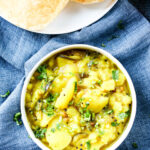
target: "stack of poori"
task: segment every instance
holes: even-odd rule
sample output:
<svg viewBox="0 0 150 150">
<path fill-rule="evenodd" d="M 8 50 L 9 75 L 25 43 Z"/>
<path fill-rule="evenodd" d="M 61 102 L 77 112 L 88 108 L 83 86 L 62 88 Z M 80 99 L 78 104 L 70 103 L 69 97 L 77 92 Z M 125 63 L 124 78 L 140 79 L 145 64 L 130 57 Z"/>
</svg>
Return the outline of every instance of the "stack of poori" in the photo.
<svg viewBox="0 0 150 150">
<path fill-rule="evenodd" d="M 64 7 L 68 4 L 69 0 L 0 0 L 0 15 L 12 23 L 25 29 L 32 30 L 39 30 L 43 28 L 47 25 L 62 11 Z M 82 4 L 89 4 L 104 1 L 102 0 L 73 0 Z"/>
</svg>

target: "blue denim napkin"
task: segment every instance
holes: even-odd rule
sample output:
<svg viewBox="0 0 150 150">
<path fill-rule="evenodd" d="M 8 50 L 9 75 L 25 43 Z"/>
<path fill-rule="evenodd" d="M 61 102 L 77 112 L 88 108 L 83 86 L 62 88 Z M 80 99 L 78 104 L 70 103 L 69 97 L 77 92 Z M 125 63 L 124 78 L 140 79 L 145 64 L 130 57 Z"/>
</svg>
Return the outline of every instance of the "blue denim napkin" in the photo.
<svg viewBox="0 0 150 150">
<path fill-rule="evenodd" d="M 97 22 L 81 30 L 69 34 L 59 35 L 44 35 L 32 33 L 13 26 L 1 18 L 0 21 L 0 94 L 5 93 L 8 89 L 12 93 L 6 98 L 0 98 L 0 150 L 37 150 L 39 149 L 29 137 L 24 126 L 17 126 L 15 122 L 13 122 L 13 115 L 20 110 L 20 96 L 23 84 L 25 78 L 36 62 L 40 60 L 43 56 L 59 47 L 66 46 L 64 45 L 80 43 L 92 45 L 100 47 L 102 43 L 106 45 L 105 50 L 109 52 L 114 56 L 122 63 L 129 73 L 133 81 L 137 95 L 137 105 L 138 103 L 136 119 L 133 127 L 127 138 L 117 150 L 133 150 L 132 143 L 136 141 L 139 150 L 150 150 L 150 23 L 130 4 L 125 0 L 120 0 L 110 12 Z M 121 20 L 123 22 L 118 25 Z"/>
</svg>

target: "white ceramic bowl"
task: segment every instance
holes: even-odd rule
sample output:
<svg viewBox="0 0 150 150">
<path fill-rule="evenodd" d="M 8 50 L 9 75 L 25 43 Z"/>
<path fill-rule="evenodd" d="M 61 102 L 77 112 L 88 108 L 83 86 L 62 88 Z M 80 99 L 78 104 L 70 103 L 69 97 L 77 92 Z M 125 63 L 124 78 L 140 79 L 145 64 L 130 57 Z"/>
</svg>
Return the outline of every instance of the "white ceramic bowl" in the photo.
<svg viewBox="0 0 150 150">
<path fill-rule="evenodd" d="M 21 107 L 22 119 L 26 129 L 28 133 L 32 139 L 41 149 L 45 150 L 49 150 L 49 148 L 44 145 L 39 139 L 35 138 L 34 134 L 32 130 L 29 125 L 26 114 L 25 107 L 25 95 L 28 83 L 29 83 L 30 79 L 35 71 L 36 71 L 39 65 L 40 65 L 52 56 L 58 53 L 69 50 L 74 49 L 80 49 L 85 50 L 83 49 L 95 51 L 99 52 L 107 57 L 117 65 L 124 74 L 125 75 L 128 82 L 131 93 L 132 101 L 132 105 L 131 114 L 128 123 L 125 128 L 123 132 L 119 138 L 115 141 L 114 142 L 111 146 L 106 149 L 109 150 L 114 150 L 124 141 L 131 129 L 135 118 L 136 112 L 136 96 L 134 87 L 130 77 L 126 70 L 119 61 L 110 54 L 107 52 L 99 48 L 87 45 L 81 44 L 74 44 L 76 45 L 71 45 L 67 46 L 57 49 L 56 50 L 51 52 L 44 57 L 36 64 L 28 75 L 24 83 L 24 84 L 21 97 Z"/>
</svg>

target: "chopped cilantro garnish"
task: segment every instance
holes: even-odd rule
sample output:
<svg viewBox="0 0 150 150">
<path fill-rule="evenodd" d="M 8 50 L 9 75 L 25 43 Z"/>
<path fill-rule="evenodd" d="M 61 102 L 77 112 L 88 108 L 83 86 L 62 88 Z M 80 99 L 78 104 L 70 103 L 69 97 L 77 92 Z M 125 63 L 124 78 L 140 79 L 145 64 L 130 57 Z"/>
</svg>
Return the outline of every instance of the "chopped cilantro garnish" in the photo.
<svg viewBox="0 0 150 150">
<path fill-rule="evenodd" d="M 91 146 L 91 145 L 90 141 L 88 141 L 86 142 L 87 148 L 87 150 L 90 150 Z"/>
<path fill-rule="evenodd" d="M 28 134 L 28 138 L 30 138 L 31 140 L 31 138 Z"/>
<path fill-rule="evenodd" d="M 0 97 L 4 98 L 8 96 L 9 96 L 10 92 L 9 89 L 5 94 L 1 95 L 0 96 Z"/>
<path fill-rule="evenodd" d="M 104 113 L 108 114 L 112 114 L 114 112 L 111 108 L 111 110 L 108 110 Z"/>
<path fill-rule="evenodd" d="M 97 122 L 96 121 L 95 128 L 99 128 L 99 123 Z"/>
<path fill-rule="evenodd" d="M 88 109 L 83 115 L 84 121 L 90 121 L 91 120 L 91 116 L 92 116 L 90 111 Z"/>
<path fill-rule="evenodd" d="M 91 60 L 87 65 L 89 66 L 87 67 L 92 67 L 92 65 L 97 65 L 98 63 L 98 62 Z"/>
<path fill-rule="evenodd" d="M 102 84 L 102 80 L 98 80 L 100 81 L 96 82 L 100 85 Z"/>
<path fill-rule="evenodd" d="M 49 116 L 50 116 L 54 115 L 54 105 L 53 105 L 49 103 L 48 103 L 46 107 L 41 109 L 43 110 L 42 111 Z"/>
<path fill-rule="evenodd" d="M 37 70 L 40 74 L 41 75 L 37 76 L 38 81 L 39 80 L 46 79 L 47 80 L 46 66 L 47 65 L 43 65 L 39 66 Z"/>
<path fill-rule="evenodd" d="M 81 97 L 83 98 L 80 98 L 80 102 L 81 102 L 86 98 Z"/>
<path fill-rule="evenodd" d="M 74 76 L 76 75 L 72 72 L 70 72 L 68 73 L 72 76 Z"/>
<path fill-rule="evenodd" d="M 106 47 L 106 46 L 103 42 L 101 45 L 102 47 Z"/>
<path fill-rule="evenodd" d="M 112 73 L 112 78 L 117 81 L 119 78 L 119 70 L 113 70 Z"/>
<path fill-rule="evenodd" d="M 84 103 L 86 104 L 86 109 L 88 107 L 90 103 L 88 102 Z"/>
<path fill-rule="evenodd" d="M 94 64 L 92 60 L 87 64 L 88 66 L 89 67 L 90 67 Z"/>
<path fill-rule="evenodd" d="M 75 82 L 75 87 L 74 91 L 76 94 L 78 89 L 77 88 L 77 82 Z"/>
<path fill-rule="evenodd" d="M 40 73 L 47 71 L 46 70 L 46 65 L 42 65 L 38 67 L 37 71 Z"/>
<path fill-rule="evenodd" d="M 93 85 L 88 86 L 91 88 L 95 88 L 95 85 L 91 84 Z"/>
<path fill-rule="evenodd" d="M 128 110 L 127 112 L 123 113 L 125 112 L 118 114 L 120 115 L 118 115 L 120 119 L 124 119 L 127 118 L 130 114 L 130 112 Z"/>
<path fill-rule="evenodd" d="M 79 112 L 83 115 L 84 111 L 82 108 L 79 108 Z"/>
<path fill-rule="evenodd" d="M 46 72 L 43 72 L 38 76 L 37 77 L 38 80 L 47 79 L 47 75 Z"/>
<path fill-rule="evenodd" d="M 129 117 L 130 115 L 130 111 L 129 109 L 126 113 Z"/>
<path fill-rule="evenodd" d="M 110 41 L 119 37 L 120 36 L 113 35 L 107 40 Z"/>
<path fill-rule="evenodd" d="M 118 26 L 119 29 L 123 30 L 124 29 L 124 25 L 122 21 L 123 20 L 120 20 L 117 26 Z"/>
<path fill-rule="evenodd" d="M 47 129 L 46 128 L 42 128 L 44 129 L 38 127 L 38 128 L 34 130 L 35 137 L 41 139 L 45 137 L 45 134 Z"/>
<path fill-rule="evenodd" d="M 96 81 L 92 81 L 92 84 L 96 84 Z"/>
<path fill-rule="evenodd" d="M 81 84 L 82 84 L 82 80 L 79 80 L 78 83 Z"/>
<path fill-rule="evenodd" d="M 95 119 L 95 113 L 93 113 L 89 110 L 87 109 L 90 104 L 88 101 L 85 103 L 85 107 L 83 108 L 79 108 L 79 112 L 81 113 L 82 121 L 87 122 L 96 120 Z M 85 99 L 83 98 L 81 98 L 80 101 L 81 102 Z"/>
<path fill-rule="evenodd" d="M 92 84 L 88 87 L 92 88 L 95 88 L 96 81 L 92 81 Z"/>
<path fill-rule="evenodd" d="M 98 132 L 100 136 L 104 134 L 104 131 L 100 130 L 98 130 Z"/>
<path fill-rule="evenodd" d="M 92 113 L 92 121 L 96 120 L 95 119 L 95 113 Z"/>
<path fill-rule="evenodd" d="M 15 121 L 17 125 L 21 125 L 22 124 L 21 117 L 21 113 L 19 112 L 15 114 L 13 118 L 13 121 Z"/>
<path fill-rule="evenodd" d="M 41 87 L 40 87 L 44 92 L 46 89 L 46 88 L 44 84 L 45 81 L 43 80 L 41 84 Z"/>
<path fill-rule="evenodd" d="M 138 148 L 138 147 L 137 143 L 133 142 L 135 143 L 132 143 L 132 147 L 134 148 Z"/>
<path fill-rule="evenodd" d="M 52 102 L 56 101 L 56 100 L 59 95 L 58 93 L 52 94 L 50 93 L 49 97 L 45 100 L 47 100 L 47 102 Z"/>
<path fill-rule="evenodd" d="M 53 133 L 56 131 L 55 128 L 52 128 L 51 131 Z"/>
<path fill-rule="evenodd" d="M 74 104 L 74 101 L 70 101 L 68 105 L 70 106 Z"/>
<path fill-rule="evenodd" d="M 120 124 L 116 122 L 112 122 L 111 125 L 114 126 L 114 127 L 119 125 Z"/>
<path fill-rule="evenodd" d="M 61 129 L 60 123 L 57 123 L 56 125 L 56 129 L 59 130 Z"/>
</svg>

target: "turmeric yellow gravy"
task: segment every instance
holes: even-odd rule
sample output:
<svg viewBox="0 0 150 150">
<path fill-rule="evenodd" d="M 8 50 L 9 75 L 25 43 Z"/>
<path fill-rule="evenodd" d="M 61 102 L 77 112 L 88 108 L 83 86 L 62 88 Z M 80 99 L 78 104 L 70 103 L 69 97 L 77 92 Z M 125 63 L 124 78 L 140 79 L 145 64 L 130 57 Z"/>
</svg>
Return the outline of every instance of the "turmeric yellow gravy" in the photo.
<svg viewBox="0 0 150 150">
<path fill-rule="evenodd" d="M 42 64 L 36 71 L 31 78 L 30 82 L 28 85 L 26 95 L 26 111 L 28 120 L 36 138 L 38 138 L 48 147 L 53 150 L 100 150 L 109 145 L 122 133 L 130 115 L 132 99 L 131 100 L 130 92 L 126 78 L 117 66 L 105 56 L 97 52 L 82 50 L 71 50 L 55 55 Z"/>
</svg>

